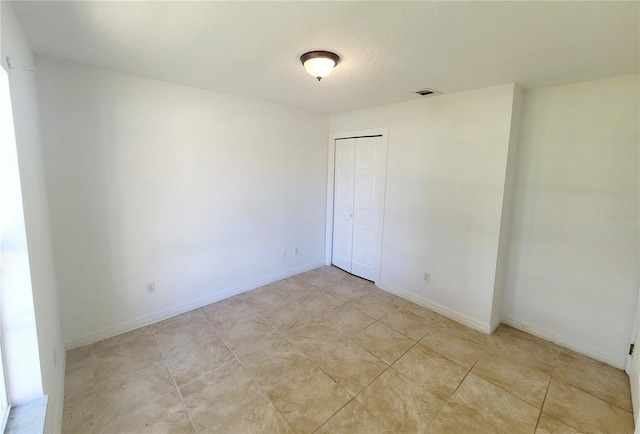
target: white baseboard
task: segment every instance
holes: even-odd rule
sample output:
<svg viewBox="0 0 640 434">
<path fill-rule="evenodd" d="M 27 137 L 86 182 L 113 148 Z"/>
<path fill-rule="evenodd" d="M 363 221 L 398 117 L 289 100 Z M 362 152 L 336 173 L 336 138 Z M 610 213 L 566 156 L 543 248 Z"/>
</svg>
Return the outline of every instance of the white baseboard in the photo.
<svg viewBox="0 0 640 434">
<path fill-rule="evenodd" d="M 609 365 L 619 369 L 624 369 L 626 364 L 626 355 L 621 355 L 604 351 L 576 342 L 571 339 L 545 329 L 535 326 L 523 323 L 512 318 L 502 317 L 502 323 L 551 342 Z"/>
<path fill-rule="evenodd" d="M 201 298 L 151 314 L 139 318 L 125 323 L 115 325 L 93 333 L 65 342 L 65 346 L 67 350 L 72 349 L 86 345 L 142 327 L 153 324 L 160 321 L 233 296 L 272 283 L 325 265 L 323 261 L 319 261 L 296 268 L 283 273 L 275 274 L 249 283 L 226 289 L 206 297 Z"/>
<path fill-rule="evenodd" d="M 491 325 L 472 317 L 441 305 L 437 303 L 396 287 L 385 282 L 381 282 L 378 286 L 385 291 L 392 293 L 436 312 L 453 320 L 486 334 L 490 334 L 492 330 Z"/>
</svg>

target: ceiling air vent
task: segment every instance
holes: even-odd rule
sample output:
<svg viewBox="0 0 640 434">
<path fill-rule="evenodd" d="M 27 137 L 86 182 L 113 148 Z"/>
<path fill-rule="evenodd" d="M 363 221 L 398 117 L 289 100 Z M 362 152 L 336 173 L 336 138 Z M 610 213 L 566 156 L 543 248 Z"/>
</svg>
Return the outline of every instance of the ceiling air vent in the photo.
<svg viewBox="0 0 640 434">
<path fill-rule="evenodd" d="M 432 95 L 438 95 L 442 93 L 438 91 L 432 89 L 426 88 L 427 89 L 420 90 L 415 92 L 415 93 L 423 96 Z"/>
</svg>

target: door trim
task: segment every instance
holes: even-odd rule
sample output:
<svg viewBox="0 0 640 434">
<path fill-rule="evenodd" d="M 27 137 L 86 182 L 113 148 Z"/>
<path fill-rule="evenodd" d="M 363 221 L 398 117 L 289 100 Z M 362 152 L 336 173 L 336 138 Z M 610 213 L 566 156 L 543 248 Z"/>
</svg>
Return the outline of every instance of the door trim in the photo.
<svg viewBox="0 0 640 434">
<path fill-rule="evenodd" d="M 379 216 L 379 224 L 377 238 L 376 267 L 374 283 L 378 285 L 380 281 L 380 277 L 382 254 L 382 248 L 384 221 L 384 206 L 386 194 L 386 182 L 388 147 L 388 127 L 377 128 L 339 132 L 333 132 L 329 133 L 328 146 L 327 199 L 325 233 L 325 265 L 331 265 L 333 241 L 334 190 L 335 168 L 335 140 L 353 138 L 375 136 L 382 136 L 384 162 L 382 170 L 382 175 L 383 179 L 382 183 L 381 196 L 378 206 Z"/>
</svg>

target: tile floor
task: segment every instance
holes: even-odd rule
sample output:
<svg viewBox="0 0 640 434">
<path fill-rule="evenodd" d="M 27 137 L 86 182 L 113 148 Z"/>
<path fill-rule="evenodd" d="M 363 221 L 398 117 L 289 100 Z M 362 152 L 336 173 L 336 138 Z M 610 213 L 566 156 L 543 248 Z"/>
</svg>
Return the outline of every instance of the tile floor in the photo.
<svg viewBox="0 0 640 434">
<path fill-rule="evenodd" d="M 91 345 L 67 352 L 63 433 L 173 433 L 202 432 L 249 433 L 308 432 L 333 433 L 425 433 L 576 433 L 580 432 L 631 433 L 634 429 L 628 379 L 623 372 L 504 325 L 492 336 L 481 334 L 411 302 L 378 289 L 372 284 L 331 267 L 323 267 Z"/>
</svg>

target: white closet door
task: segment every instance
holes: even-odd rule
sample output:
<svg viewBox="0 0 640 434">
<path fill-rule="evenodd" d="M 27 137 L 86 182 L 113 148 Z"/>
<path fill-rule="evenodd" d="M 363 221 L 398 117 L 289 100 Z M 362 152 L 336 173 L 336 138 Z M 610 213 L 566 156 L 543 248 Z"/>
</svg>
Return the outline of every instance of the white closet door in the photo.
<svg viewBox="0 0 640 434">
<path fill-rule="evenodd" d="M 378 240 L 379 228 L 379 202 L 382 196 L 383 180 L 384 156 L 382 152 L 383 138 L 379 136 L 377 137 L 356 138 L 354 206 L 353 241 L 351 273 L 369 280 L 375 280 L 376 276 L 378 252 L 379 246 Z"/>
<path fill-rule="evenodd" d="M 336 150 L 335 159 L 334 214 L 333 237 L 333 244 L 332 263 L 346 271 L 351 272 L 352 268 L 354 197 L 356 139 L 341 139 L 335 141 Z"/>
</svg>

